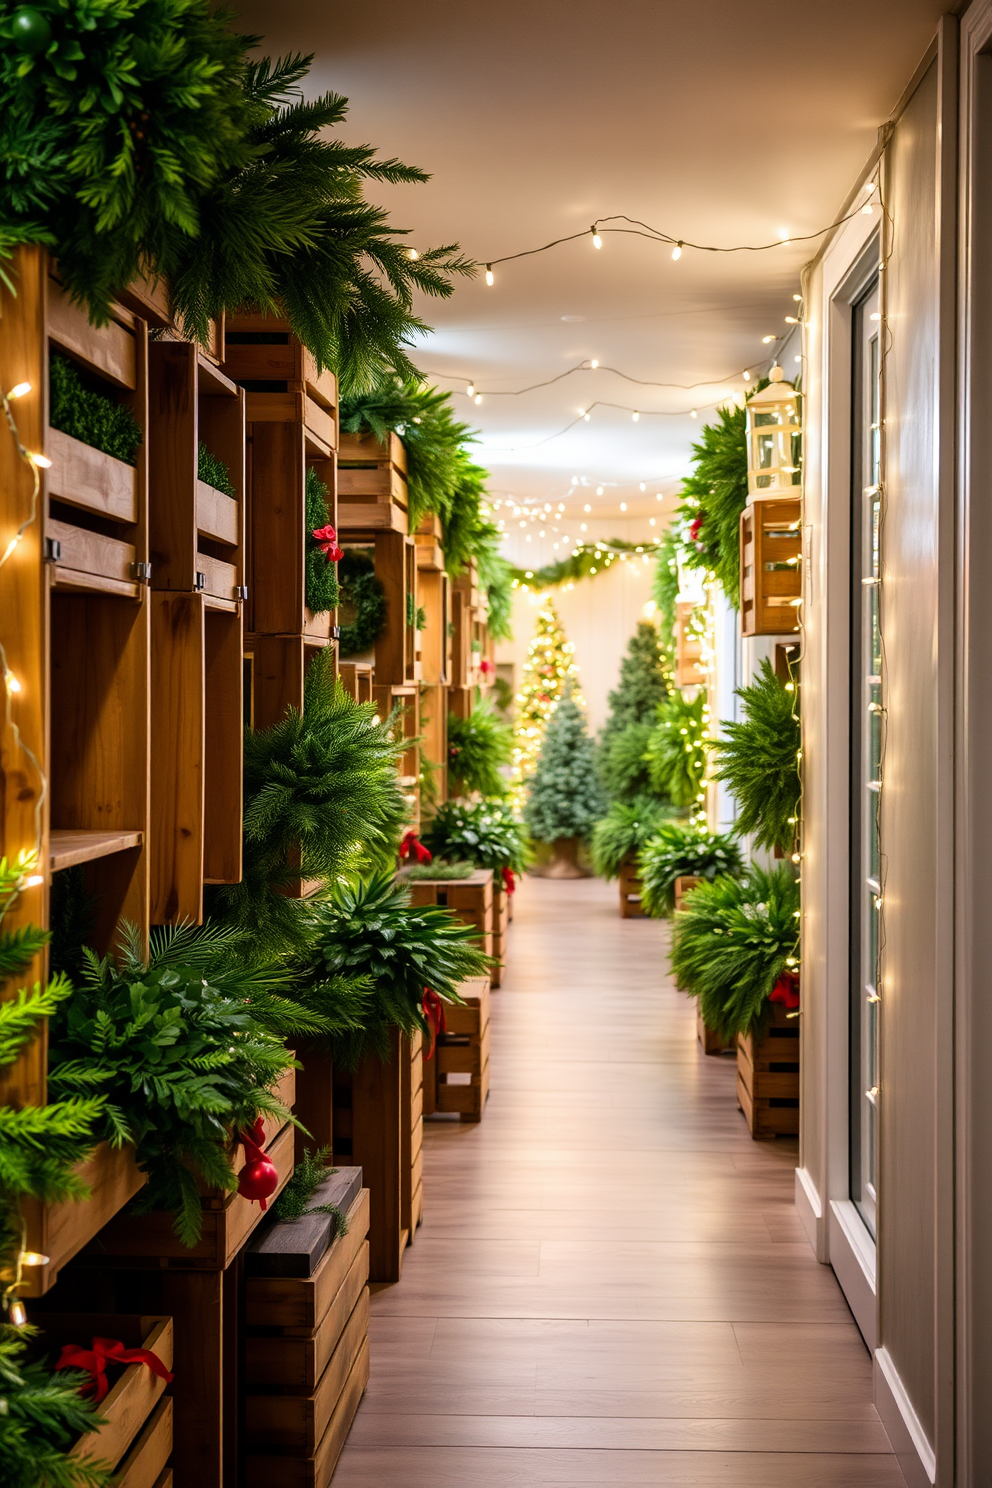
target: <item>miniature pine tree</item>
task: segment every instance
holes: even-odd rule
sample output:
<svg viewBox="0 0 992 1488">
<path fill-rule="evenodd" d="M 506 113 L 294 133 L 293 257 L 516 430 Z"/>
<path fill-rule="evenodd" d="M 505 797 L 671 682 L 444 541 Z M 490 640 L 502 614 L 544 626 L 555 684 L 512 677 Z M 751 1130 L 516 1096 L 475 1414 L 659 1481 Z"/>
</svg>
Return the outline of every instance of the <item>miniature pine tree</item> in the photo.
<svg viewBox="0 0 992 1488">
<path fill-rule="evenodd" d="M 515 797 L 520 798 L 522 784 L 533 775 L 540 755 L 546 727 L 562 696 L 568 681 L 575 688 L 578 669 L 573 659 L 574 645 L 567 640 L 552 602 L 547 600 L 538 614 L 535 632 L 524 668 L 521 688 L 515 699 L 517 705 L 513 755 Z"/>
<path fill-rule="evenodd" d="M 595 767 L 595 747 L 586 730 L 585 716 L 570 686 L 558 704 L 547 726 L 537 767 L 530 786 L 524 817 L 534 837 L 540 841 L 551 843 L 564 838 L 587 838 L 596 822 L 605 812 L 606 804 Z"/>
<path fill-rule="evenodd" d="M 664 674 L 662 650 L 658 630 L 651 622 L 642 619 L 630 640 L 626 655 L 622 658 L 618 686 L 607 696 L 610 713 L 601 735 L 601 742 L 604 746 L 631 724 L 654 724 L 657 707 L 668 695 L 669 688 Z"/>
</svg>

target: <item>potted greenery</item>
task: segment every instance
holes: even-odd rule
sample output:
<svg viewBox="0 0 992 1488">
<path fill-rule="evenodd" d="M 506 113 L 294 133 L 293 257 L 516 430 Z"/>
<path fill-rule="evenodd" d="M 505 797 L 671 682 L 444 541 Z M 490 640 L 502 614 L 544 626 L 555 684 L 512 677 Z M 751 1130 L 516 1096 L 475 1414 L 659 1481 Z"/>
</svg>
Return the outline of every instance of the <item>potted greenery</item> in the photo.
<svg viewBox="0 0 992 1488">
<path fill-rule="evenodd" d="M 569 687 L 548 722 L 536 770 L 529 784 L 523 815 L 533 837 L 548 847 L 551 856 L 531 870 L 542 876 L 554 878 L 575 878 L 587 876 L 587 870 L 580 864 L 580 849 L 590 836 L 597 820 L 603 815 L 605 803 L 595 766 L 595 748 L 586 730 L 585 717 Z"/>
<path fill-rule="evenodd" d="M 756 846 L 774 849 L 779 856 L 792 852 L 796 841 L 801 791 L 800 773 L 801 728 L 797 693 L 794 681 L 781 682 L 766 657 L 752 683 L 736 692 L 743 705 L 743 721 L 723 723 L 723 735 L 715 745 L 718 763 L 714 778 L 727 784 L 738 805 L 737 830 L 743 835 L 753 834 Z"/>
<path fill-rule="evenodd" d="M 448 714 L 448 780 L 450 793 L 459 796 L 477 794 L 485 798 L 501 797 L 506 794 L 507 782 L 501 770 L 510 764 L 512 756 L 512 733 L 508 725 L 501 720 L 487 701 L 478 702 L 467 719 Z"/>
<path fill-rule="evenodd" d="M 743 867 L 739 845 L 732 834 L 713 834 L 700 825 L 664 821 L 639 849 L 638 865 L 642 888 L 642 903 L 651 916 L 670 916 L 675 908 L 675 886 L 677 878 L 684 877 L 712 880 L 719 876 L 738 876 Z"/>
</svg>

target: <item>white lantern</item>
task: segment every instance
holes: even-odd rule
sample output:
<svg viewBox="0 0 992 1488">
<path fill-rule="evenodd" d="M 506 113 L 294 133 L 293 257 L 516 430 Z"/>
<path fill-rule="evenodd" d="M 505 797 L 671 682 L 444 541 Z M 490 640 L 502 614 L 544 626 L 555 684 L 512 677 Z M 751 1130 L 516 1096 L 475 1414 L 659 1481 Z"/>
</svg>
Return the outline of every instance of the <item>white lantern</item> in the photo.
<svg viewBox="0 0 992 1488">
<path fill-rule="evenodd" d="M 782 370 L 778 365 L 771 368 L 769 385 L 749 397 L 746 406 L 748 449 L 748 485 L 750 494 L 779 495 L 794 494 L 794 488 L 801 484 L 800 454 L 802 425 L 799 410 L 799 396 L 791 383 L 785 380 Z"/>
</svg>

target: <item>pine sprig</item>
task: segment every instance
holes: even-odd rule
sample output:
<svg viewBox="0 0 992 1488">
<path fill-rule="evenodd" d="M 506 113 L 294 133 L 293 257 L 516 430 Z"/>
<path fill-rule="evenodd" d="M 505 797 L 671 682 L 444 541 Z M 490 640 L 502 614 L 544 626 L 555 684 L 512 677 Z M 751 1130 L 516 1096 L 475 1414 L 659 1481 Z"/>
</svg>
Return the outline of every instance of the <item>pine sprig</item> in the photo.
<svg viewBox="0 0 992 1488">
<path fill-rule="evenodd" d="M 40 1359 L 29 1363 L 25 1357 L 31 1339 L 38 1331 L 33 1328 L 16 1329 L 4 1324 L 0 1328 L 0 1451 L 4 1488 L 108 1488 L 112 1477 L 110 1468 L 91 1459 L 67 1455 L 74 1441 L 103 1424 L 91 1400 L 79 1393 L 87 1378 L 76 1369 L 52 1373 Z"/>
<path fill-rule="evenodd" d="M 684 560 L 691 566 L 714 572 L 726 595 L 735 608 L 739 605 L 740 565 L 739 525 L 748 495 L 745 410 L 719 408 L 716 423 L 703 427 L 700 440 L 692 446 L 693 474 L 683 482 L 683 499 L 678 515 L 687 529 L 694 526 L 695 533 L 683 545 Z"/>
<path fill-rule="evenodd" d="M 723 736 L 716 744 L 718 767 L 714 777 L 728 785 L 738 805 L 737 830 L 745 835 L 753 833 L 757 846 L 791 852 L 796 839 L 801 789 L 798 758 L 801 745 L 801 726 L 795 685 L 782 683 L 765 657 L 754 682 L 736 691 L 743 705 L 744 721 L 723 723 Z"/>
<path fill-rule="evenodd" d="M 331 1148 L 325 1147 L 318 1149 L 304 1149 L 287 1184 L 276 1201 L 273 1212 L 277 1220 L 287 1223 L 316 1214 L 328 1214 L 334 1218 L 330 1236 L 331 1241 L 348 1233 L 347 1218 L 338 1205 L 331 1203 L 312 1205 L 311 1199 L 321 1184 L 338 1171 L 331 1164 Z"/>
</svg>

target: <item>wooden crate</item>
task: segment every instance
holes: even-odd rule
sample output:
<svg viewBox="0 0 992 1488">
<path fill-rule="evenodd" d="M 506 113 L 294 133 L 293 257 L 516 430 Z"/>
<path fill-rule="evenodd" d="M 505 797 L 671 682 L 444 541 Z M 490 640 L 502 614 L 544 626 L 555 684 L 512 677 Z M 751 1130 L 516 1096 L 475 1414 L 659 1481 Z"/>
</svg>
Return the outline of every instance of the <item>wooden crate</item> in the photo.
<svg viewBox="0 0 992 1488">
<path fill-rule="evenodd" d="M 391 433 L 383 444 L 371 433 L 342 435 L 339 450 L 339 500 L 342 510 L 342 518 L 351 528 L 356 525 L 377 530 L 384 528 L 406 533 L 408 502 L 406 451 L 398 435 Z M 402 524 L 398 524 L 402 512 Z"/>
<path fill-rule="evenodd" d="M 773 1003 L 770 1007 L 771 1015 L 759 1034 L 738 1035 L 737 1044 L 737 1096 L 752 1136 L 757 1139 L 782 1135 L 798 1135 L 800 1095 L 800 1031 L 798 1017 L 788 1018 L 784 1007 Z"/>
<path fill-rule="evenodd" d="M 621 865 L 618 877 L 620 904 L 620 914 L 622 918 L 639 917 L 646 917 L 647 913 L 642 904 L 641 897 L 641 881 L 637 872 L 636 859 L 630 854 Z"/>
<path fill-rule="evenodd" d="M 401 1098 L 404 1124 L 401 1133 L 401 1228 L 407 1231 L 409 1245 L 414 1243 L 416 1232 L 423 1219 L 423 1122 L 424 1106 L 423 1089 L 424 1079 L 423 1034 L 418 1030 L 408 1041 L 410 1059 L 401 1066 L 402 1083 Z"/>
<path fill-rule="evenodd" d="M 676 606 L 674 683 L 678 688 L 701 686 L 706 682 L 702 656 L 702 639 L 689 627 L 696 606 L 689 602 L 679 602 Z"/>
<path fill-rule="evenodd" d="M 493 930 L 492 953 L 496 963 L 491 970 L 490 979 L 492 990 L 501 987 L 507 952 L 508 929 L 510 918 L 512 895 L 507 892 L 499 872 L 493 871 Z"/>
<path fill-rule="evenodd" d="M 489 869 L 477 869 L 468 878 L 452 880 L 431 880 L 419 879 L 408 882 L 412 904 L 444 907 L 475 929 L 481 945 L 487 955 L 492 955 L 493 941 L 493 871 Z"/>
<path fill-rule="evenodd" d="M 172 1451 L 172 1402 L 163 1400 L 167 1382 L 141 1362 L 121 1367 L 97 1413 L 105 1423 L 77 1439 L 68 1452 L 73 1459 L 91 1458 L 119 1472 L 114 1482 L 127 1481 L 125 1473 L 131 1474 L 133 1482 L 155 1483 Z M 174 1360 L 174 1330 L 172 1317 L 90 1313 L 36 1312 L 32 1309 L 30 1321 L 42 1330 L 32 1346 L 32 1353 L 44 1354 L 54 1361 L 64 1345 L 74 1344 L 87 1350 L 94 1336 L 121 1341 L 127 1349 L 143 1348 L 154 1353 L 171 1372 Z M 137 1473 L 143 1459 L 143 1471 L 150 1473 L 152 1463 L 158 1464 L 155 1473 L 140 1480 Z"/>
<path fill-rule="evenodd" d="M 323 1371 L 317 1337 L 332 1311 L 342 1328 L 358 1296 L 358 1291 L 340 1293 L 356 1265 L 367 1276 L 370 1193 L 363 1187 L 347 1210 L 347 1230 L 330 1244 L 310 1276 L 273 1276 L 252 1274 L 250 1261 L 245 1282 L 245 1320 L 247 1329 L 246 1380 L 252 1390 L 273 1387 L 298 1389 L 307 1393 Z M 265 1340 L 272 1341 L 272 1352 L 267 1349 Z"/>
<path fill-rule="evenodd" d="M 320 1441 L 312 1455 L 297 1456 L 282 1452 L 271 1454 L 252 1452 L 247 1459 L 246 1488 L 326 1488 L 330 1482 L 369 1378 L 369 1347 L 367 1339 L 362 1345 L 340 1392 Z"/>
<path fill-rule="evenodd" d="M 374 1282 L 394 1282 L 400 1279 L 404 1253 L 411 1238 L 411 1217 L 419 1218 L 420 1210 L 415 1204 L 415 1195 L 420 1183 L 422 1146 L 414 1147 L 414 1132 L 418 1122 L 417 1106 L 422 1110 L 422 1088 L 414 1089 L 411 1066 L 414 1057 L 410 1041 L 394 1029 L 389 1060 L 383 1061 L 369 1055 L 352 1071 L 335 1068 L 333 1084 L 333 1148 L 335 1160 L 361 1167 L 370 1196 L 369 1244 L 370 1248 L 370 1279 Z"/>
<path fill-rule="evenodd" d="M 26 1272 L 27 1284 L 22 1294 L 28 1297 L 40 1297 L 54 1285 L 63 1267 L 90 1243 L 139 1191 L 148 1179 L 137 1167 L 133 1147 L 112 1148 L 105 1142 L 98 1145 L 85 1161 L 77 1166 L 77 1173 L 90 1189 L 90 1197 L 84 1202 L 65 1200 L 47 1204 L 35 1199 L 23 1200 L 22 1209 L 27 1227 L 27 1247 L 49 1257 L 45 1266 L 30 1269 Z"/>
<path fill-rule="evenodd" d="M 767 497 L 753 496 L 740 518 L 740 602 L 742 634 L 747 635 L 780 635 L 799 631 L 799 602 L 802 591 L 802 564 L 801 502 L 795 496 Z"/>
<path fill-rule="evenodd" d="M 338 668 L 339 676 L 345 690 L 354 701 L 359 703 L 372 702 L 374 698 L 374 665 L 370 662 L 340 661 Z"/>
<path fill-rule="evenodd" d="M 458 1114 L 462 1121 L 477 1122 L 481 1120 L 489 1090 L 489 1041 L 490 981 L 488 977 L 469 978 L 458 988 L 465 1006 L 445 1004 L 446 1030 L 439 1038 L 433 1059 L 424 1064 L 425 1114 Z"/>
</svg>

